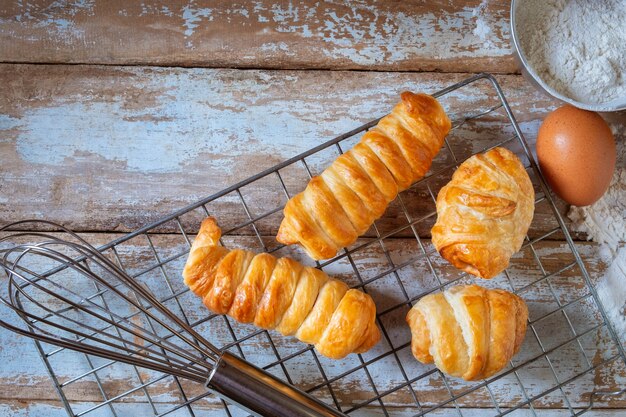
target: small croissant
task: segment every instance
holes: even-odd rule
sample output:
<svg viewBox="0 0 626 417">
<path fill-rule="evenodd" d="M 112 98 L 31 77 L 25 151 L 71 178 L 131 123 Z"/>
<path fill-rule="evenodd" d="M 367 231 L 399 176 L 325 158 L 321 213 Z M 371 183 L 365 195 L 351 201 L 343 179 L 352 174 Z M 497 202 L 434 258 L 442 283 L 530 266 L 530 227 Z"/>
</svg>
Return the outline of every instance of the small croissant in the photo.
<svg viewBox="0 0 626 417">
<path fill-rule="evenodd" d="M 214 218 L 209 217 L 203 221 L 199 233 L 193 243 L 183 273 L 184 282 L 192 292 L 201 297 L 206 307 L 215 313 L 226 314 L 242 323 L 251 323 L 264 329 L 274 329 L 284 335 L 291 335 L 303 342 L 313 344 L 322 355 L 334 359 L 340 359 L 351 353 L 362 353 L 374 346 L 380 340 L 380 332 L 375 322 L 376 314 L 375 304 L 369 295 L 354 289 L 349 289 L 345 283 L 331 278 L 318 269 L 304 266 L 289 258 L 278 258 L 266 253 L 255 253 L 239 249 L 230 250 L 218 244 L 222 232 Z"/>
<path fill-rule="evenodd" d="M 528 312 L 526 305 L 520 297 L 503 290 L 493 290 L 474 285 L 457 285 L 441 293 L 429 294 L 418 301 L 409 312 L 406 318 L 412 332 L 412 352 L 415 358 L 425 364 L 433 363 L 444 373 L 470 381 L 487 378 L 503 369 L 507 363 L 519 350 L 523 341 L 526 331 Z"/>
<path fill-rule="evenodd" d="M 437 221 L 431 230 L 433 244 L 442 256 L 456 267 L 481 278 L 490 279 L 500 273 L 508 266 L 511 256 L 520 249 L 533 218 L 534 210 L 534 190 L 530 179 L 523 165 L 513 152 L 501 147 L 497 147 L 485 153 L 475 155 L 463 162 L 455 172 L 450 182 L 440 190 L 436 201 Z"/>
<path fill-rule="evenodd" d="M 426 174 L 444 142 L 445 137 L 451 128 L 451 122 L 436 99 L 428 95 L 402 92 L 400 103 L 396 105 L 390 114 L 382 118 L 375 127 L 366 132 L 358 144 L 337 158 L 322 174 L 311 179 L 305 190 L 289 200 L 284 209 L 284 217 L 276 237 L 279 242 L 287 245 L 299 243 L 314 260 L 333 258 L 339 249 L 355 242 L 384 212 L 389 204 L 397 195 Z"/>
</svg>

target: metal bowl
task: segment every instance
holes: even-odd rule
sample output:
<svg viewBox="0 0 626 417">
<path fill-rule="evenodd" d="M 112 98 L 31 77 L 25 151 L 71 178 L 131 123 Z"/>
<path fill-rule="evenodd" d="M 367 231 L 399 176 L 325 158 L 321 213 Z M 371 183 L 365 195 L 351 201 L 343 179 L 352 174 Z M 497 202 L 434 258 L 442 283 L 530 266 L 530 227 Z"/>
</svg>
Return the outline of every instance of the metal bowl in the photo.
<svg viewBox="0 0 626 417">
<path fill-rule="evenodd" d="M 516 16 L 518 7 L 522 7 L 523 0 L 512 0 L 511 5 L 510 19 L 511 25 L 511 31 L 515 54 L 517 60 L 522 69 L 523 74 L 529 79 L 534 86 L 541 91 L 550 96 L 581 109 L 599 112 L 612 112 L 626 109 L 626 97 L 619 98 L 602 104 L 591 104 L 578 101 L 563 95 L 555 90 L 545 82 L 541 78 L 535 71 L 530 64 L 521 46 L 516 28 L 516 24 L 517 20 Z"/>
</svg>

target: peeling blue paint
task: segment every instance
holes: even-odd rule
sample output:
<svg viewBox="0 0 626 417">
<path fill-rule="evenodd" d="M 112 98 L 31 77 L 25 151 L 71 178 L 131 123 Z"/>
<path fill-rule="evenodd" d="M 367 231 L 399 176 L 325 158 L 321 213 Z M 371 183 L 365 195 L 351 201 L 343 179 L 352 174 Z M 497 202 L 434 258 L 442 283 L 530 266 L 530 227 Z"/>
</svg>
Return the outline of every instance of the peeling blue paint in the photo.
<svg viewBox="0 0 626 417">
<path fill-rule="evenodd" d="M 41 7 L 28 2 L 17 4 L 22 8 L 22 13 L 15 16 L 17 22 L 32 21 L 35 28 L 49 28 L 50 34 L 65 39 L 82 38 L 84 35 L 84 30 L 77 27 L 75 23 L 71 18 L 80 13 L 92 16 L 96 0 L 76 0 L 72 1 L 62 0 L 58 0 L 53 2 L 45 7 Z"/>
<path fill-rule="evenodd" d="M 18 126 L 19 124 L 19 119 L 4 114 L 0 114 L 0 130 L 6 130 L 14 128 Z"/>
<path fill-rule="evenodd" d="M 155 73 L 141 75 L 142 88 L 149 94 L 157 94 L 154 103 L 148 108 L 128 109 L 123 96 L 114 97 L 113 101 L 100 101 L 82 96 L 70 97 L 43 107 L 36 107 L 25 111 L 20 119 L 2 118 L 0 124 L 4 129 L 17 129 L 16 149 L 21 158 L 32 164 L 58 165 L 78 155 L 93 154 L 114 162 L 123 163 L 129 171 L 144 172 L 179 172 L 204 154 L 220 155 L 224 163 L 238 156 L 254 154 L 258 148 L 283 160 L 302 150 L 302 140 L 316 142 L 331 138 L 328 132 L 342 132 L 358 125 L 358 120 L 345 117 L 322 123 L 309 115 L 320 114 L 324 111 L 322 105 L 309 102 L 304 103 L 268 95 L 265 91 L 268 87 L 253 77 L 237 82 L 236 91 L 224 91 L 224 84 L 208 82 L 216 74 L 209 70 L 187 70 L 175 74 Z M 270 79 L 270 83 L 290 81 L 282 78 Z M 231 170 L 226 164 L 224 170 Z"/>
<path fill-rule="evenodd" d="M 187 29 L 185 29 L 184 33 L 186 37 L 193 35 L 194 29 L 198 27 L 199 22 L 204 18 L 210 21 L 213 20 L 212 15 L 212 9 L 208 8 L 193 8 L 190 6 L 185 6 L 182 10 L 182 17 L 184 21 L 183 26 Z"/>
</svg>

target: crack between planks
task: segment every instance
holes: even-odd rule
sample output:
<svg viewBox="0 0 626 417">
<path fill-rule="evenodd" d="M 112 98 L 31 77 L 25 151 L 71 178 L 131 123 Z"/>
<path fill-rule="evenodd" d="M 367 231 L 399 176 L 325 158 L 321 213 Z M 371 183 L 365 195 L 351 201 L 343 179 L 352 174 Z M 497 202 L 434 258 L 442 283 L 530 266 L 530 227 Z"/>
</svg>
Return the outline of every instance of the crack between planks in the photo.
<svg viewBox="0 0 626 417">
<path fill-rule="evenodd" d="M 247 66 L 243 65 L 239 66 L 235 65 L 229 66 L 203 65 L 195 63 L 186 64 L 150 63 L 106 63 L 84 62 L 56 62 L 22 61 L 0 60 L 0 65 L 22 65 L 45 66 L 72 66 L 115 67 L 123 68 L 128 67 L 160 68 L 183 69 L 216 69 L 250 71 L 286 71 L 310 72 L 314 71 L 325 72 L 346 72 L 379 73 L 412 73 L 457 74 L 477 74 L 485 71 L 472 72 L 456 71 L 450 71 L 440 68 L 435 68 L 431 70 L 386 68 L 339 67 L 293 66 Z M 522 76 L 520 70 L 513 72 L 500 72 L 490 71 L 491 74 L 506 76 Z"/>
</svg>

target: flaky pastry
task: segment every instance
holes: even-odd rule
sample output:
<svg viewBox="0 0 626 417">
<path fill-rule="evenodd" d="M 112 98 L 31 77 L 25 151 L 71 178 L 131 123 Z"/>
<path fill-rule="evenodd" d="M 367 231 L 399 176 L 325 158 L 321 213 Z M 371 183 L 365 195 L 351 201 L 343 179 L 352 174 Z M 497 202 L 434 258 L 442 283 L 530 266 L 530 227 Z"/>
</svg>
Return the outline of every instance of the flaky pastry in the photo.
<svg viewBox="0 0 626 417">
<path fill-rule="evenodd" d="M 500 371 L 519 350 L 524 338 L 527 326 L 528 310 L 523 300 L 518 296 L 503 290 L 493 290 L 474 285 L 457 285 L 441 293 L 430 294 L 420 299 L 409 312 L 406 318 L 412 333 L 412 352 L 415 358 L 425 364 L 433 363 L 444 373 L 467 380 L 484 379 Z"/>
<path fill-rule="evenodd" d="M 449 183 L 440 190 L 436 203 L 438 218 L 431 232 L 433 244 L 442 256 L 458 268 L 479 277 L 488 279 L 494 277 L 508 266 L 511 256 L 520 249 L 532 220 L 534 212 L 534 191 L 531 181 L 520 160 L 508 149 L 497 147 L 485 153 L 472 156 L 460 165 Z"/>
<path fill-rule="evenodd" d="M 436 99 L 428 95 L 402 92 L 400 103 L 396 105 L 390 114 L 382 118 L 375 127 L 366 132 L 358 144 L 337 158 L 322 174 L 311 179 L 305 190 L 289 200 L 284 209 L 284 217 L 277 235 L 277 241 L 287 245 L 299 243 L 314 260 L 327 259 L 336 255 L 339 249 L 355 242 L 384 212 L 389 204 L 397 195 L 426 174 L 430 167 L 433 159 L 438 153 L 451 126 L 451 122 Z"/>
<path fill-rule="evenodd" d="M 303 342 L 313 344 L 322 355 L 338 360 L 351 353 L 362 353 L 374 346 L 380 338 L 380 332 L 375 322 L 376 316 L 375 304 L 369 295 L 355 289 L 351 289 L 344 283 L 328 276 L 320 270 L 302 265 L 289 258 L 278 258 L 266 253 L 255 253 L 240 249 L 230 250 L 218 244 L 222 232 L 214 219 L 210 217 L 203 221 L 199 233 L 193 243 L 183 273 L 184 282 L 195 294 L 201 297 L 206 307 L 214 312 L 228 315 L 241 323 L 251 323 L 265 329 L 273 329 L 284 335 L 294 336 Z"/>
</svg>

